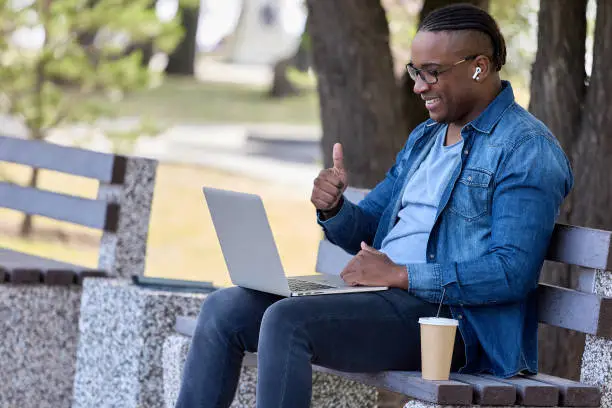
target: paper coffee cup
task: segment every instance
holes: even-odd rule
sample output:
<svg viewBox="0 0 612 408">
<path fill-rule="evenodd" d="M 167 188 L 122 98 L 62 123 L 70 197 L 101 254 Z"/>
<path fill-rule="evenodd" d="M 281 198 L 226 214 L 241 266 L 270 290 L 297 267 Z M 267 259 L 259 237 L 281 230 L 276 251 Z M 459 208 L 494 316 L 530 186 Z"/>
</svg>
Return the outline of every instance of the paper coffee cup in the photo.
<svg viewBox="0 0 612 408">
<path fill-rule="evenodd" d="M 452 358 L 458 321 L 454 319 L 431 317 L 419 319 L 421 339 L 422 378 L 428 380 L 448 380 L 449 378 Z"/>
</svg>

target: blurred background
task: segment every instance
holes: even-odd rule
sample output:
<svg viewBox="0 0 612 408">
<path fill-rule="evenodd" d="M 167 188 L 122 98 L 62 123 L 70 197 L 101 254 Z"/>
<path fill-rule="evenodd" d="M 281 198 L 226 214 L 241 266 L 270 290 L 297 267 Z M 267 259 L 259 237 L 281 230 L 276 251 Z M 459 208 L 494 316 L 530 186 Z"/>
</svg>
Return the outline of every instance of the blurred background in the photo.
<svg viewBox="0 0 612 408">
<path fill-rule="evenodd" d="M 426 117 L 422 104 L 411 97 L 411 84 L 402 71 L 410 58 L 410 43 L 420 19 L 432 9 L 455 1 L 447 0 L 156 0 L 1 0 L 0 25 L 4 33 L 0 42 L 0 127 L 4 135 L 39 139 L 96 150 L 160 159 L 148 241 L 146 274 L 150 276 L 212 281 L 217 286 L 228 286 L 230 281 L 201 190 L 203 185 L 261 194 L 285 268 L 292 275 L 313 273 L 320 232 L 309 200 L 312 180 L 330 160 L 332 143 L 343 141 L 351 185 L 370 188 L 381 179 L 412 128 Z M 612 218 L 607 205 L 611 192 L 606 163 L 612 153 L 610 140 L 612 83 L 604 74 L 612 49 L 602 43 L 611 37 L 611 0 L 482 0 L 471 2 L 487 9 L 497 19 L 508 44 L 508 62 L 501 75 L 512 82 L 518 102 L 549 125 L 572 159 L 577 176 L 576 188 L 563 210 L 560 221 L 612 230 Z M 97 263 L 98 232 L 37 217 L 25 219 L 9 210 L 0 211 L 0 245 L 94 268 Z M 46 171 L 34 172 L 16 165 L 1 164 L 1 180 L 94 198 L 97 186 L 93 181 Z M 551 269 L 543 277 L 567 285 L 572 275 Z M 569 354 L 581 355 L 579 338 Z M 563 362 L 553 362 L 548 371 L 562 370 Z"/>
</svg>

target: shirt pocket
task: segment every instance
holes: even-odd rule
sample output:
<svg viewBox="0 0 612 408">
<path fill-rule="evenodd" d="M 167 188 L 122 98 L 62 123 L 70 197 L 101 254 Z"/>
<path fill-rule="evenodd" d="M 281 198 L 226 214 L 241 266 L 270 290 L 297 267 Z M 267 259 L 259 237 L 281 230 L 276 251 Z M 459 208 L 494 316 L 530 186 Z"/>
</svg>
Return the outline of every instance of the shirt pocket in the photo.
<svg viewBox="0 0 612 408">
<path fill-rule="evenodd" d="M 456 183 L 449 202 L 449 210 L 454 213 L 470 221 L 477 219 L 488 213 L 489 209 L 489 194 L 492 177 L 493 175 L 484 170 L 464 168 Z"/>
</svg>

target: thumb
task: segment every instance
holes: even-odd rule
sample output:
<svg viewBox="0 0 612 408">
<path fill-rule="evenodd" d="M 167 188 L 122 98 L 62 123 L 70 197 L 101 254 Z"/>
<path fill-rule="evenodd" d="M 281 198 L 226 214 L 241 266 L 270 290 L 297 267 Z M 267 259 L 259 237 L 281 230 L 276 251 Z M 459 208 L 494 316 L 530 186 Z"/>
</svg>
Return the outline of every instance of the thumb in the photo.
<svg viewBox="0 0 612 408">
<path fill-rule="evenodd" d="M 362 241 L 361 244 L 361 249 L 365 251 L 367 251 L 374 254 L 378 254 L 381 252 L 379 251 Z"/>
<path fill-rule="evenodd" d="M 343 154 L 342 145 L 339 143 L 335 143 L 333 147 L 333 151 L 332 155 L 333 161 L 333 165 L 334 169 L 344 172 Z"/>
</svg>

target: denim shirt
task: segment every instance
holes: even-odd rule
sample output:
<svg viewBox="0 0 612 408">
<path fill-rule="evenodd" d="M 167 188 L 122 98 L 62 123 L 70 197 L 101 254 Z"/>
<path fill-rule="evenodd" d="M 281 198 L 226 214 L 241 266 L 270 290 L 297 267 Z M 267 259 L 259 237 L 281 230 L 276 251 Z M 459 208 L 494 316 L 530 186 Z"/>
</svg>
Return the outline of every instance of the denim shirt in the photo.
<svg viewBox="0 0 612 408">
<path fill-rule="evenodd" d="M 460 371 L 464 373 L 488 372 L 501 377 L 510 377 L 520 372 L 537 373 L 537 332 L 538 326 L 536 292 L 540 272 L 561 204 L 573 186 L 573 176 L 568 159 L 556 139 L 545 125 L 516 103 L 510 82 L 502 81 L 502 91 L 477 118 L 463 127 L 461 133 L 464 143 L 461 159 L 442 195 L 433 227 L 428 238 L 426 263 L 408 264 L 409 293 L 428 302 L 438 303 L 445 288 L 444 304 L 448 305 L 454 318 L 459 320 L 459 329 L 466 346 L 466 364 Z M 357 205 L 345 199 L 337 215 L 325 221 L 318 220 L 329 240 L 352 254 L 359 252 L 361 240 L 380 250 L 381 242 L 397 221 L 404 187 L 433 144 L 436 132 L 442 125 L 430 119 L 415 128 L 384 179 Z"/>
</svg>

